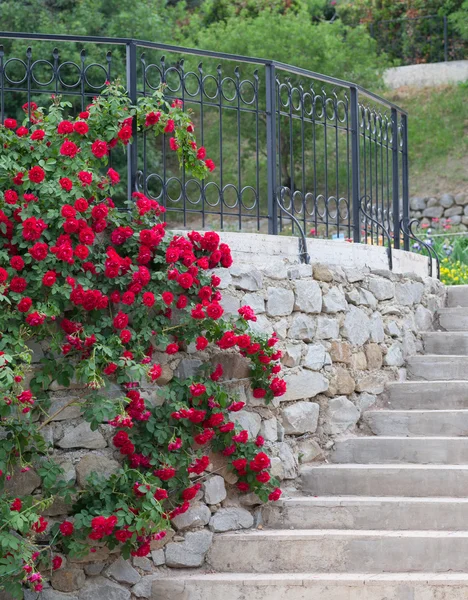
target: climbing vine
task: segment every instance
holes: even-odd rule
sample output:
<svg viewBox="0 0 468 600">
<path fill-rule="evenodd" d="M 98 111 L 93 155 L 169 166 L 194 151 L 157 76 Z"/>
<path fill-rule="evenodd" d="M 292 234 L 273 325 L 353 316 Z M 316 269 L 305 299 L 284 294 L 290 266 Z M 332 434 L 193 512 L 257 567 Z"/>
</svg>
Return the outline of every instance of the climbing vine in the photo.
<svg viewBox="0 0 468 600">
<path fill-rule="evenodd" d="M 56 96 L 47 112 L 33 103 L 22 108 L 31 117 L 21 125 L 9 117 L 0 128 L 0 288 L 0 582 L 11 593 L 20 598 L 24 584 L 41 592 L 43 578 L 62 565 L 62 555 L 91 556 L 102 546 L 120 549 L 124 557 L 148 555 L 153 541 L 164 537 L 174 517 L 185 512 L 197 494 L 210 463 L 210 452 L 220 452 L 235 473 L 239 492 L 254 492 L 264 501 L 278 499 L 281 493 L 269 471 L 270 459 L 262 449 L 263 438 L 249 439 L 249 433 L 236 427 L 231 416 L 245 406 L 223 383 L 223 368 L 210 362 L 210 348 L 240 354 L 250 360 L 253 397 L 268 400 L 285 393 L 285 382 L 281 379 L 276 335 L 267 338 L 254 333 L 248 322 L 257 320 L 250 306 L 242 306 L 236 319 L 224 318 L 218 278 L 213 269 L 231 266 L 231 251 L 214 232 L 168 235 L 162 205 L 136 191 L 124 211 L 117 208 L 112 198 L 121 176 L 109 165 L 111 148 L 132 143 L 133 129 L 168 135 L 170 147 L 184 166 L 200 179 L 216 167 L 203 148 L 197 146 L 191 117 L 179 101 L 167 104 L 163 89 L 133 105 L 118 84 L 111 85 L 74 119 L 66 116 L 71 106 Z M 80 491 L 67 484 L 42 434 L 45 426 L 55 418 L 48 391 L 52 383 L 68 387 L 73 382 L 86 386 L 79 402 L 83 416 L 93 430 L 103 426 L 112 429 L 112 444 L 121 459 L 119 469 L 107 478 L 93 473 Z M 192 378 L 165 383 L 162 354 L 175 355 L 185 350 L 199 356 L 205 366 Z M 37 472 L 42 481 L 33 494 L 15 497 L 14 485 L 29 470 Z M 59 501 L 66 506 L 67 519 L 51 525 L 42 514 Z M 32 344 L 40 344 L 45 354 L 38 366 L 32 364 Z"/>
</svg>

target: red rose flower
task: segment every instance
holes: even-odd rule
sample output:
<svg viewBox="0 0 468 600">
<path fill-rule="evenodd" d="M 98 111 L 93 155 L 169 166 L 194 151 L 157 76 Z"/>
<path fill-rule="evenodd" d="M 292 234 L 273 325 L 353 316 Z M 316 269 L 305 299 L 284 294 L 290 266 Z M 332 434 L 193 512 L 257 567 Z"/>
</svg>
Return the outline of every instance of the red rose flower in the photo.
<svg viewBox="0 0 468 600">
<path fill-rule="evenodd" d="M 168 498 L 168 493 L 165 489 L 161 488 L 157 488 L 154 494 L 154 498 L 158 501 L 160 501 Z"/>
<path fill-rule="evenodd" d="M 196 349 L 199 350 L 203 350 L 207 347 L 209 343 L 208 339 L 202 336 L 198 336 L 196 340 Z"/>
<path fill-rule="evenodd" d="M 61 557 L 57 555 L 52 560 L 52 568 L 54 571 L 60 569 L 62 565 L 62 561 L 63 562 Z"/>
<path fill-rule="evenodd" d="M 154 305 L 155 301 L 155 297 L 153 293 L 151 292 L 145 292 L 142 297 L 142 301 L 144 305 L 148 307 L 152 307 Z"/>
<path fill-rule="evenodd" d="M 206 149 L 202 146 L 198 149 L 197 154 L 197 159 L 201 160 L 206 158 Z"/>
<path fill-rule="evenodd" d="M 45 131 L 44 131 L 40 129 L 36 129 L 31 135 L 31 140 L 36 141 L 40 141 L 44 139 L 45 135 Z"/>
<path fill-rule="evenodd" d="M 80 135 L 84 135 L 89 131 L 89 127 L 87 123 L 82 121 L 76 121 L 73 126 L 73 130 Z"/>
<path fill-rule="evenodd" d="M 145 126 L 148 127 L 157 124 L 160 119 L 161 115 L 162 114 L 158 111 L 159 112 L 151 112 L 147 114 L 146 113 L 145 122 Z"/>
<path fill-rule="evenodd" d="M 11 503 L 10 507 L 10 511 L 20 511 L 22 507 L 22 503 L 20 499 L 19 498 L 15 498 L 15 500 Z"/>
<path fill-rule="evenodd" d="M 104 374 L 108 375 L 112 375 L 117 369 L 118 367 L 116 363 L 110 362 L 103 370 Z"/>
<path fill-rule="evenodd" d="M 175 128 L 175 124 L 174 120 L 170 119 L 168 119 L 167 123 L 164 129 L 164 132 L 169 133 L 173 132 Z"/>
<path fill-rule="evenodd" d="M 260 482 L 261 483 L 267 483 L 270 479 L 270 474 L 266 471 L 265 471 L 258 473 L 256 476 L 256 480 Z"/>
<path fill-rule="evenodd" d="M 75 143 L 70 141 L 66 139 L 63 143 L 60 149 L 60 154 L 63 156 L 67 156 L 71 158 L 75 157 L 79 151 L 78 147 Z"/>
<path fill-rule="evenodd" d="M 165 352 L 170 355 L 173 354 L 177 353 L 179 351 L 179 347 L 177 343 L 171 343 L 167 345 Z"/>
<path fill-rule="evenodd" d="M 129 318 L 127 314 L 122 312 L 121 310 L 114 318 L 113 323 L 114 328 L 119 329 L 123 329 L 128 325 L 129 319 Z"/>
<path fill-rule="evenodd" d="M 18 194 L 16 191 L 12 190 L 6 190 L 4 193 L 4 198 L 6 203 L 12 205 L 16 204 L 18 200 Z"/>
<path fill-rule="evenodd" d="M 119 130 L 118 135 L 119 139 L 125 144 L 127 144 L 131 138 L 132 136 L 132 127 L 130 126 L 124 126 Z"/>
<path fill-rule="evenodd" d="M 198 483 L 182 491 L 182 497 L 185 501 L 189 501 L 193 499 L 194 499 L 198 492 L 201 488 L 201 484 Z"/>
<path fill-rule="evenodd" d="M 122 342 L 122 343 L 126 344 L 130 342 L 132 338 L 132 334 L 130 330 L 124 329 L 120 331 L 120 338 Z"/>
<path fill-rule="evenodd" d="M 36 311 L 37 312 L 30 313 L 26 318 L 26 322 L 30 325 L 35 327 L 43 324 L 45 320 L 45 315 L 42 314 Z"/>
<path fill-rule="evenodd" d="M 41 183 L 45 178 L 45 171 L 39 166 L 33 166 L 28 172 L 29 180 L 34 183 Z"/>
<path fill-rule="evenodd" d="M 205 164 L 206 166 L 209 170 L 211 172 L 216 169 L 215 163 L 210 159 L 206 159 Z"/>
<path fill-rule="evenodd" d="M 18 293 L 23 293 L 27 286 L 27 282 L 25 278 L 15 276 L 11 279 L 10 286 L 10 290 L 13 292 Z"/>
<path fill-rule="evenodd" d="M 108 147 L 107 142 L 98 139 L 93 143 L 91 147 L 91 151 L 96 158 L 102 158 L 108 154 Z"/>
<path fill-rule="evenodd" d="M 6 120 L 5 118 L 4 124 L 5 128 L 10 129 L 16 129 L 17 125 L 17 121 L 15 119 L 11 118 L 7 118 Z"/>
<path fill-rule="evenodd" d="M 40 243 L 38 242 L 31 247 L 28 252 L 35 260 L 40 261 L 44 260 L 47 257 L 48 253 L 48 245 L 45 243 Z"/>
<path fill-rule="evenodd" d="M 176 151 L 177 151 L 179 147 L 176 138 L 171 137 L 169 141 L 171 150 Z"/>
<path fill-rule="evenodd" d="M 56 281 L 57 275 L 54 271 L 47 271 L 44 275 L 42 279 L 42 282 L 44 286 L 50 287 L 54 285 Z"/>
<path fill-rule="evenodd" d="M 166 291 L 161 294 L 163 302 L 167 305 L 171 305 L 174 299 L 174 296 L 172 292 Z"/>
<path fill-rule="evenodd" d="M 79 198 L 75 201 L 74 206 L 74 208 L 79 212 L 84 212 L 88 209 L 89 205 L 88 201 L 84 198 Z M 69 215 L 72 216 L 76 216 L 74 215 Z"/>
<path fill-rule="evenodd" d="M 29 311 L 32 305 L 32 299 L 29 297 L 25 297 L 20 300 L 20 301 L 17 306 L 19 312 L 25 313 Z"/>
<path fill-rule="evenodd" d="M 61 188 L 68 192 L 73 188 L 73 184 L 71 180 L 68 178 L 64 177 L 59 180 L 59 184 Z"/>
<path fill-rule="evenodd" d="M 58 124 L 57 131 L 58 134 L 63 135 L 69 134 L 73 132 L 73 125 L 70 121 L 64 120 Z"/>
<path fill-rule="evenodd" d="M 13 256 L 10 260 L 10 264 L 12 268 L 18 271 L 20 271 L 24 268 L 25 264 L 23 258 L 20 256 Z M 2 283 L 1 278 L 0 276 L 0 283 Z"/>
<path fill-rule="evenodd" d="M 78 174 L 78 178 L 79 178 L 83 187 L 85 187 L 91 185 L 93 178 L 93 176 L 91 172 L 85 171 L 80 171 Z"/>
<path fill-rule="evenodd" d="M 271 501 L 277 501 L 281 497 L 282 493 L 280 489 L 278 488 L 276 488 L 269 494 L 268 499 Z"/>
<path fill-rule="evenodd" d="M 109 168 L 107 172 L 107 174 L 112 184 L 116 184 L 119 183 L 120 179 L 118 172 L 111 168 Z"/>
<path fill-rule="evenodd" d="M 19 137 L 25 137 L 29 132 L 27 128 L 22 126 L 17 129 L 16 134 Z"/>
</svg>

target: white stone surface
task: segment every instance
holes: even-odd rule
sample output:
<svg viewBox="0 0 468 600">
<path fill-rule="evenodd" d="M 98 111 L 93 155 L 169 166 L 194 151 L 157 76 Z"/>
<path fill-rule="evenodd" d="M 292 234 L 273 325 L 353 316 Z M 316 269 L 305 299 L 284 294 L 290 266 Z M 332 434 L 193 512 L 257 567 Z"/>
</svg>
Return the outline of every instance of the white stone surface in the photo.
<svg viewBox="0 0 468 600">
<path fill-rule="evenodd" d="M 464 82 L 468 79 L 468 60 L 458 60 L 445 62 L 410 65 L 391 68 L 384 71 L 384 82 L 389 88 L 394 89 L 405 86 L 421 88 L 426 87 L 436 87 L 449 84 Z"/>
</svg>

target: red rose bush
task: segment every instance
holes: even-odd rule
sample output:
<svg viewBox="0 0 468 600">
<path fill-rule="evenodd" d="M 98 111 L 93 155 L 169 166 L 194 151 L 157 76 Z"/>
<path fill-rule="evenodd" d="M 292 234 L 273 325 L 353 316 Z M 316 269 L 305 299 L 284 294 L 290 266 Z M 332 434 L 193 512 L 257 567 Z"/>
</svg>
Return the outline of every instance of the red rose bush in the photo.
<svg viewBox="0 0 468 600">
<path fill-rule="evenodd" d="M 221 453 L 236 475 L 239 492 L 254 492 L 263 500 L 276 500 L 281 496 L 260 436 L 251 440 L 247 431 L 238 429 L 230 417 L 245 406 L 223 383 L 223 368 L 210 362 L 210 350 L 236 352 L 250 360 L 253 396 L 268 401 L 285 393 L 275 335 L 268 339 L 254 333 L 248 325 L 257 318 L 249 306 L 241 307 L 237 320 L 224 319 L 218 276 L 211 270 L 232 265 L 231 251 L 214 232 L 169 235 L 164 220 L 164 206 L 136 191 L 124 210 L 115 206 L 113 195 L 120 178 L 109 162 L 112 147 L 130 145 L 135 130 L 168 135 L 170 148 L 189 171 L 201 178 L 216 167 L 196 143 L 192 121 L 179 100 L 169 105 L 160 90 L 134 107 L 118 85 L 112 85 L 73 120 L 65 115 L 69 105 L 56 97 L 47 113 L 35 104 L 23 109 L 33 117 L 21 125 L 9 117 L 0 128 L 0 378 L 1 391 L 0 484 L 4 490 L 0 502 L 0 578 L 9 591 L 19 597 L 23 584 L 41 592 L 43 576 L 40 569 L 53 570 L 62 567 L 61 553 L 84 556 L 103 545 L 127 555 L 147 556 L 152 541 L 163 539 L 174 517 L 187 511 L 208 474 L 211 452 Z M 47 391 L 53 380 L 66 387 L 73 380 L 87 386 L 82 413 L 93 429 L 103 425 L 112 429 L 112 446 L 121 458 L 121 468 L 107 479 L 93 473 L 78 494 L 63 481 L 40 431 L 53 418 Z M 163 367 L 157 357 L 177 354 L 190 348 L 201 357 L 205 365 L 194 377 L 162 385 Z M 16 498 L 9 495 L 9 480 L 34 467 L 42 477 L 41 494 Z M 59 498 L 70 503 L 69 518 L 51 526 L 41 513 Z M 39 368 L 32 372 L 30 342 L 41 343 L 47 350 Z"/>
</svg>

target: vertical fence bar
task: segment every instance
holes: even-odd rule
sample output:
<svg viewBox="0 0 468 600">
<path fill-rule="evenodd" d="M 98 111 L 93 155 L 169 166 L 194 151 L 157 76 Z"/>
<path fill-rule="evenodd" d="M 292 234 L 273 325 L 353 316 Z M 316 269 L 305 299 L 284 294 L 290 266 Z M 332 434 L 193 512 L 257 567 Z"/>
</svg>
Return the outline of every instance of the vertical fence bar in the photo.
<svg viewBox="0 0 468 600">
<path fill-rule="evenodd" d="M 399 158 L 398 135 L 398 114 L 396 109 L 392 108 L 391 113 L 392 135 L 392 201 L 393 223 L 393 231 L 394 235 L 393 240 L 395 250 L 400 248 L 400 217 L 399 194 L 399 173 L 398 164 Z"/>
<path fill-rule="evenodd" d="M 409 181 L 408 158 L 408 139 L 407 116 L 403 114 L 401 115 L 402 155 L 402 181 L 403 203 L 403 217 L 407 224 L 409 221 Z M 409 236 L 404 232 L 404 250 L 409 251 Z"/>
<path fill-rule="evenodd" d="M 265 65 L 266 73 L 266 107 L 267 161 L 267 175 L 268 183 L 267 187 L 268 193 L 268 233 L 277 235 L 278 231 L 278 217 L 276 197 L 276 166 L 277 162 L 276 117 L 276 71 L 274 63 L 268 63 Z"/>
<path fill-rule="evenodd" d="M 136 104 L 137 100 L 137 47 L 134 40 L 126 43 L 126 70 L 127 88 L 128 94 L 132 104 Z M 130 200 L 136 188 L 137 164 L 137 131 L 136 120 L 134 117 L 133 124 L 133 142 L 127 146 L 127 189 L 128 199 Z"/>
<path fill-rule="evenodd" d="M 444 40 L 444 59 L 446 63 L 448 60 L 448 20 L 446 15 L 444 15 L 443 20 Z"/>
<path fill-rule="evenodd" d="M 353 229 L 353 241 L 359 244 L 360 240 L 360 156 L 359 108 L 358 90 L 355 86 L 350 87 L 351 129 L 351 150 L 352 172 L 352 207 Z"/>
</svg>

